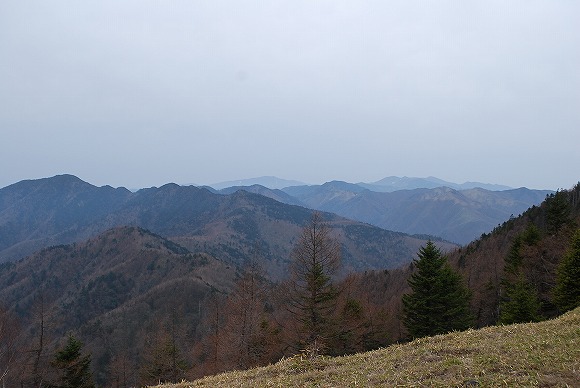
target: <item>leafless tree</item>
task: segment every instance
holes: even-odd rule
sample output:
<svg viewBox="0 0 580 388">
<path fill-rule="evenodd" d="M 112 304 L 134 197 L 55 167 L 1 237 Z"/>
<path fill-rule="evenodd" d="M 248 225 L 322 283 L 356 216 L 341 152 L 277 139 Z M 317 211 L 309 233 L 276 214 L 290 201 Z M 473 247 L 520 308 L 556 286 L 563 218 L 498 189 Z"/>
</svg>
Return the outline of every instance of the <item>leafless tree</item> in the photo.
<svg viewBox="0 0 580 388">
<path fill-rule="evenodd" d="M 341 262 L 341 247 L 337 239 L 331 235 L 331 229 L 324 223 L 320 213 L 314 213 L 309 222 L 303 229 L 298 242 L 292 252 L 291 277 L 288 283 L 288 299 L 287 308 L 298 323 L 300 337 L 297 342 L 299 346 L 314 347 L 313 351 L 318 352 L 331 332 L 332 321 L 331 317 L 334 312 L 339 292 L 333 281 Z"/>
<path fill-rule="evenodd" d="M 233 292 L 228 296 L 226 304 L 225 331 L 226 342 L 230 345 L 224 350 L 229 354 L 225 355 L 228 360 L 228 367 L 245 369 L 259 364 L 266 350 L 268 333 L 266 332 L 267 326 L 263 324 L 265 319 L 264 308 L 266 297 L 266 289 L 263 272 L 257 261 L 253 260 L 245 269 L 236 283 Z"/>
</svg>

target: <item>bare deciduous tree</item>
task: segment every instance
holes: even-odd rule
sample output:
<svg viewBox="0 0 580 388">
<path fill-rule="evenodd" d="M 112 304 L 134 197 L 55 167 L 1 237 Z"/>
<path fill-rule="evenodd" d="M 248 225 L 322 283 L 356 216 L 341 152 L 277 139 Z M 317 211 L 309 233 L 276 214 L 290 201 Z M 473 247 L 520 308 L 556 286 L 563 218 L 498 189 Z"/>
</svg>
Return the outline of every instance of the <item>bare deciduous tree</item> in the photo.
<svg viewBox="0 0 580 388">
<path fill-rule="evenodd" d="M 227 299 L 226 306 L 227 315 L 225 325 L 226 340 L 229 345 L 227 349 L 228 368 L 245 369 L 249 367 L 259 365 L 267 351 L 268 340 L 269 336 L 266 317 L 264 311 L 266 296 L 265 274 L 254 259 L 245 269 L 235 285 L 234 289 Z"/>
<path fill-rule="evenodd" d="M 287 308 L 297 322 L 299 331 L 298 346 L 307 347 L 315 346 L 314 352 L 318 351 L 332 331 L 332 316 L 336 307 L 336 303 L 339 292 L 333 281 L 333 277 L 338 271 L 341 261 L 341 247 L 337 239 L 332 236 L 330 228 L 323 222 L 322 216 L 318 213 L 314 213 L 309 222 L 303 229 L 299 240 L 292 253 L 291 276 L 288 286 L 288 301 Z"/>
</svg>

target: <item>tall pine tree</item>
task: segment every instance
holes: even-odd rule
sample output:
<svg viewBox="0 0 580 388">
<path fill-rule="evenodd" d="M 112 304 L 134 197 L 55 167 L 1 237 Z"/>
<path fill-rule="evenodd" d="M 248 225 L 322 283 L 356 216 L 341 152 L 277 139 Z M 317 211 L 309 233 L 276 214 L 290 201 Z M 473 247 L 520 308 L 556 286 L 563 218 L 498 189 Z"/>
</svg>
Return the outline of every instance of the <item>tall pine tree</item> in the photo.
<svg viewBox="0 0 580 388">
<path fill-rule="evenodd" d="M 574 309 L 580 305 L 580 229 L 578 229 L 573 236 L 570 247 L 566 254 L 558 266 L 556 284 L 554 291 L 554 297 L 557 307 L 563 312 Z"/>
<path fill-rule="evenodd" d="M 543 320 L 539 312 L 541 304 L 538 298 L 537 292 L 533 286 L 526 280 L 524 275 L 521 272 L 513 283 L 506 283 L 506 291 L 504 299 L 500 304 L 500 309 L 499 324 L 506 324 L 536 322 Z"/>
<path fill-rule="evenodd" d="M 571 221 L 571 209 L 567 191 L 558 191 L 554 194 L 549 195 L 546 200 L 547 212 L 546 216 L 547 218 L 547 229 L 550 234 L 554 234 L 558 233 L 560 229 Z"/>
<path fill-rule="evenodd" d="M 57 352 L 51 365 L 58 370 L 60 375 L 59 381 L 48 386 L 52 388 L 95 388 L 91 371 L 91 359 L 90 355 L 82 355 L 81 350 L 83 346 L 82 342 L 74 337 L 73 335 L 69 335 L 67 343 L 62 349 Z"/>
<path fill-rule="evenodd" d="M 404 295 L 402 299 L 403 305 L 404 323 L 411 337 L 415 338 L 446 333 L 451 331 L 468 329 L 472 322 L 472 318 L 469 308 L 470 293 L 463 283 L 460 275 L 451 268 L 445 257 L 432 241 L 428 241 L 427 245 L 421 248 L 414 263 L 416 270 L 411 276 L 408 282 L 412 289 L 412 293 Z"/>
</svg>

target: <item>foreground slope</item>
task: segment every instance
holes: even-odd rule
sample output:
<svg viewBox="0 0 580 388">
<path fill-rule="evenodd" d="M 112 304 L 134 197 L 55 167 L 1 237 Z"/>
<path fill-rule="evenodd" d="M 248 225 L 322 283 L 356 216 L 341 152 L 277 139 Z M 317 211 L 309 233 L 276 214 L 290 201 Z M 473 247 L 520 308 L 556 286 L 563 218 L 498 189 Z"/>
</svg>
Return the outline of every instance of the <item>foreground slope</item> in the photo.
<svg viewBox="0 0 580 388">
<path fill-rule="evenodd" d="M 248 371 L 234 372 L 208 377 L 194 382 L 162 386 L 166 388 L 207 387 L 325 386 L 339 387 L 348 386 L 372 387 L 377 386 L 543 386 L 576 386 L 580 380 L 580 308 L 553 320 L 534 324 L 522 324 L 487 328 L 425 338 L 375 351 L 343 357 L 332 358 L 297 356 L 283 360 L 273 365 Z"/>
</svg>

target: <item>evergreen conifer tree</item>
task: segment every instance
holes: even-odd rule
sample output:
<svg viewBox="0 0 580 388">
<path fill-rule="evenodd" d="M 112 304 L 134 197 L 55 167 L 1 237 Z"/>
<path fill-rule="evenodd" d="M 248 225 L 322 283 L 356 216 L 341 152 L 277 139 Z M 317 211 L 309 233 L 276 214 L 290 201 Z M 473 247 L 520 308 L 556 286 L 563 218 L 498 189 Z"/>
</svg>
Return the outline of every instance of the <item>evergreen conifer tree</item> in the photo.
<svg viewBox="0 0 580 388">
<path fill-rule="evenodd" d="M 500 312 L 499 323 L 506 324 L 536 322 L 542 319 L 538 312 L 541 306 L 536 291 L 526 280 L 524 276 L 520 273 L 518 277 L 513 284 L 508 284 L 505 296 L 505 300 L 500 303 Z"/>
<path fill-rule="evenodd" d="M 574 235 L 569 249 L 558 266 L 556 284 L 554 291 L 554 301 L 558 308 L 563 312 L 568 311 L 580 306 L 580 229 L 578 229 Z"/>
<path fill-rule="evenodd" d="M 558 233 L 563 226 L 571 221 L 570 214 L 571 214 L 571 210 L 567 192 L 558 190 L 555 194 L 552 194 L 546 199 L 547 211 L 546 215 L 547 219 L 547 229 L 549 233 L 554 234 Z"/>
<path fill-rule="evenodd" d="M 426 246 L 421 248 L 418 254 L 419 259 L 414 261 L 416 269 L 408 282 L 412 289 L 412 293 L 404 295 L 402 299 L 403 305 L 404 323 L 411 337 L 415 338 L 445 333 L 456 330 L 465 330 L 472 324 L 472 318 L 469 308 L 470 293 L 463 283 L 460 275 L 452 269 L 443 255 L 433 242 L 429 241 Z"/>
<path fill-rule="evenodd" d="M 60 375 L 59 381 L 56 384 L 48 385 L 52 388 L 95 388 L 91 371 L 91 355 L 81 355 L 81 350 L 83 346 L 82 342 L 74 337 L 73 335 L 69 335 L 67 343 L 62 349 L 57 352 L 51 365 L 58 370 Z"/>
</svg>

